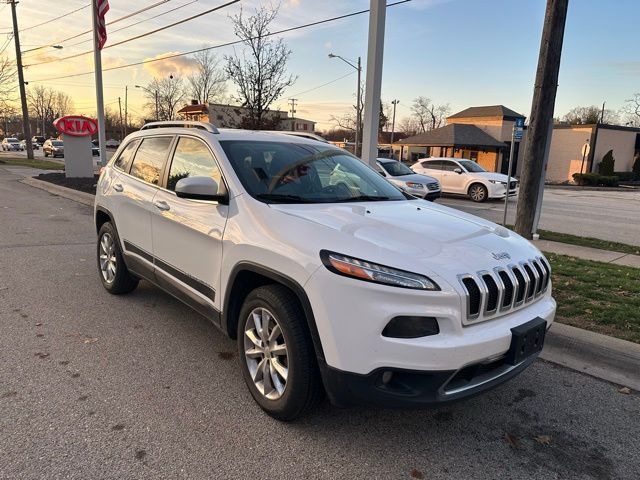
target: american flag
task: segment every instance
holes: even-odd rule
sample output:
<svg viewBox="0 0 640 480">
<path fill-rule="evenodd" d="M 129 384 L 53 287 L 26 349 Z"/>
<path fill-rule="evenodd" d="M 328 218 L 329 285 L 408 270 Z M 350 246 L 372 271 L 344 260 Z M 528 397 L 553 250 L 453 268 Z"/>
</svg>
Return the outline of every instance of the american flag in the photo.
<svg viewBox="0 0 640 480">
<path fill-rule="evenodd" d="M 94 0 L 96 4 L 97 26 L 97 33 L 99 48 L 101 50 L 106 42 L 107 38 L 106 24 L 105 20 L 105 16 L 109 9 L 109 5 L 108 0 Z"/>
</svg>

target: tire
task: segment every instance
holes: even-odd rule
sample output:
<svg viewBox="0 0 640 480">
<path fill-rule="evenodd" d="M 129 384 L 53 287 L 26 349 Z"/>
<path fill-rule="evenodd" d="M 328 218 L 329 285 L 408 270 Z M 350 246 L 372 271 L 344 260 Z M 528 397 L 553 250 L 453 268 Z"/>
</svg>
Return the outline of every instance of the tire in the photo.
<svg viewBox="0 0 640 480">
<path fill-rule="evenodd" d="M 49 156 L 47 152 L 45 151 L 43 151 L 44 157 L 47 158 Z"/>
<path fill-rule="evenodd" d="M 125 264 L 122 254 L 116 230 L 110 222 L 105 222 L 101 227 L 98 234 L 98 240 L 96 245 L 98 273 L 104 287 L 110 294 L 123 294 L 131 292 L 137 287 L 139 280 L 129 272 Z M 106 268 L 103 269 L 103 261 L 107 261 Z M 112 269 L 107 265 L 113 265 Z"/>
<path fill-rule="evenodd" d="M 254 399 L 267 414 L 278 420 L 285 421 L 294 420 L 318 404 L 324 393 L 312 343 L 307 327 L 305 315 L 295 295 L 284 286 L 275 284 L 260 287 L 252 291 L 246 298 L 240 312 L 237 341 L 241 370 L 246 383 Z M 276 326 L 280 326 L 280 333 L 268 339 L 269 351 L 262 349 L 263 341 L 253 316 L 257 316 L 259 325 L 267 325 L 267 333 L 277 331 Z M 286 378 L 281 375 L 284 370 L 279 367 L 284 367 Z M 265 383 L 262 372 L 267 372 Z M 251 349 L 252 355 L 246 355 Z"/>
<path fill-rule="evenodd" d="M 475 202 L 480 203 L 486 201 L 488 197 L 488 192 L 487 187 L 480 183 L 473 183 L 468 190 L 468 195 L 471 200 Z"/>
</svg>

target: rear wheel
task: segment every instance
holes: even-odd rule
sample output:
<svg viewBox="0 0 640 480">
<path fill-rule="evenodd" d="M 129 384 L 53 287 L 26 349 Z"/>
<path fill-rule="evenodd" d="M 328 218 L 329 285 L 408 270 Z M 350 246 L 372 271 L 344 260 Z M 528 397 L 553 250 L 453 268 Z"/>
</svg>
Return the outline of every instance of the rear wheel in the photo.
<svg viewBox="0 0 640 480">
<path fill-rule="evenodd" d="M 122 294 L 131 292 L 137 287 L 139 280 L 130 273 L 125 265 L 120 247 L 114 227 L 110 222 L 106 222 L 101 227 L 98 234 L 97 253 L 97 263 L 101 281 L 105 289 L 113 294 Z"/>
<path fill-rule="evenodd" d="M 48 157 L 49 156 L 47 152 L 48 151 L 43 151 L 44 155 L 44 157 Z"/>
<path fill-rule="evenodd" d="M 488 192 L 487 188 L 483 185 L 479 183 L 474 183 L 469 187 L 468 194 L 471 199 L 475 202 L 483 202 L 487 200 L 488 196 Z"/>
<path fill-rule="evenodd" d="M 314 406 L 322 397 L 322 386 L 312 343 L 306 327 L 306 318 L 296 298 L 290 290 L 280 285 L 268 285 L 256 289 L 247 296 L 241 310 L 238 325 L 238 347 L 241 367 L 245 381 L 254 399 L 266 413 L 279 420 L 287 421 L 295 419 Z"/>
</svg>

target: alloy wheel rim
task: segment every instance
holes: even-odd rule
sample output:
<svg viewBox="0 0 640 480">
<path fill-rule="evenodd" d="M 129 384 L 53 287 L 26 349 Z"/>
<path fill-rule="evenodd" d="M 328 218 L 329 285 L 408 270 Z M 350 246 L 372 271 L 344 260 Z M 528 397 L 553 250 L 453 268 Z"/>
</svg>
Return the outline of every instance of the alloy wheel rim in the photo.
<svg viewBox="0 0 640 480">
<path fill-rule="evenodd" d="M 275 316 L 265 308 L 259 307 L 252 310 L 246 319 L 244 337 L 245 360 L 252 380 L 257 390 L 266 398 L 270 400 L 276 400 L 282 397 L 286 388 L 289 367 L 287 346 L 280 326 Z"/>
<path fill-rule="evenodd" d="M 99 256 L 100 268 L 104 281 L 108 284 L 110 284 L 115 280 L 117 262 L 115 252 L 115 244 L 112 235 L 109 233 L 104 233 L 100 240 L 100 252 Z"/>
<path fill-rule="evenodd" d="M 475 201 L 482 200 L 484 197 L 484 192 L 481 186 L 476 186 L 471 189 L 471 196 Z"/>
</svg>

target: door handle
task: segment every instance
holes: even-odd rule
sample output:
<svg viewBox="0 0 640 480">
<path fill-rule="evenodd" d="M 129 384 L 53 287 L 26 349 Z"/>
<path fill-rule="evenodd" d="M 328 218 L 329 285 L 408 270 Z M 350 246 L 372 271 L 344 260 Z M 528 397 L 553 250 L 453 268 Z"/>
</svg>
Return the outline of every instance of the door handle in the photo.
<svg viewBox="0 0 640 480">
<path fill-rule="evenodd" d="M 123 188 L 122 184 L 114 184 L 112 188 L 117 192 L 122 192 L 123 190 Z"/>
<path fill-rule="evenodd" d="M 170 207 L 168 203 L 164 201 L 154 201 L 153 203 L 155 207 L 162 211 L 166 211 L 170 210 Z"/>
</svg>

